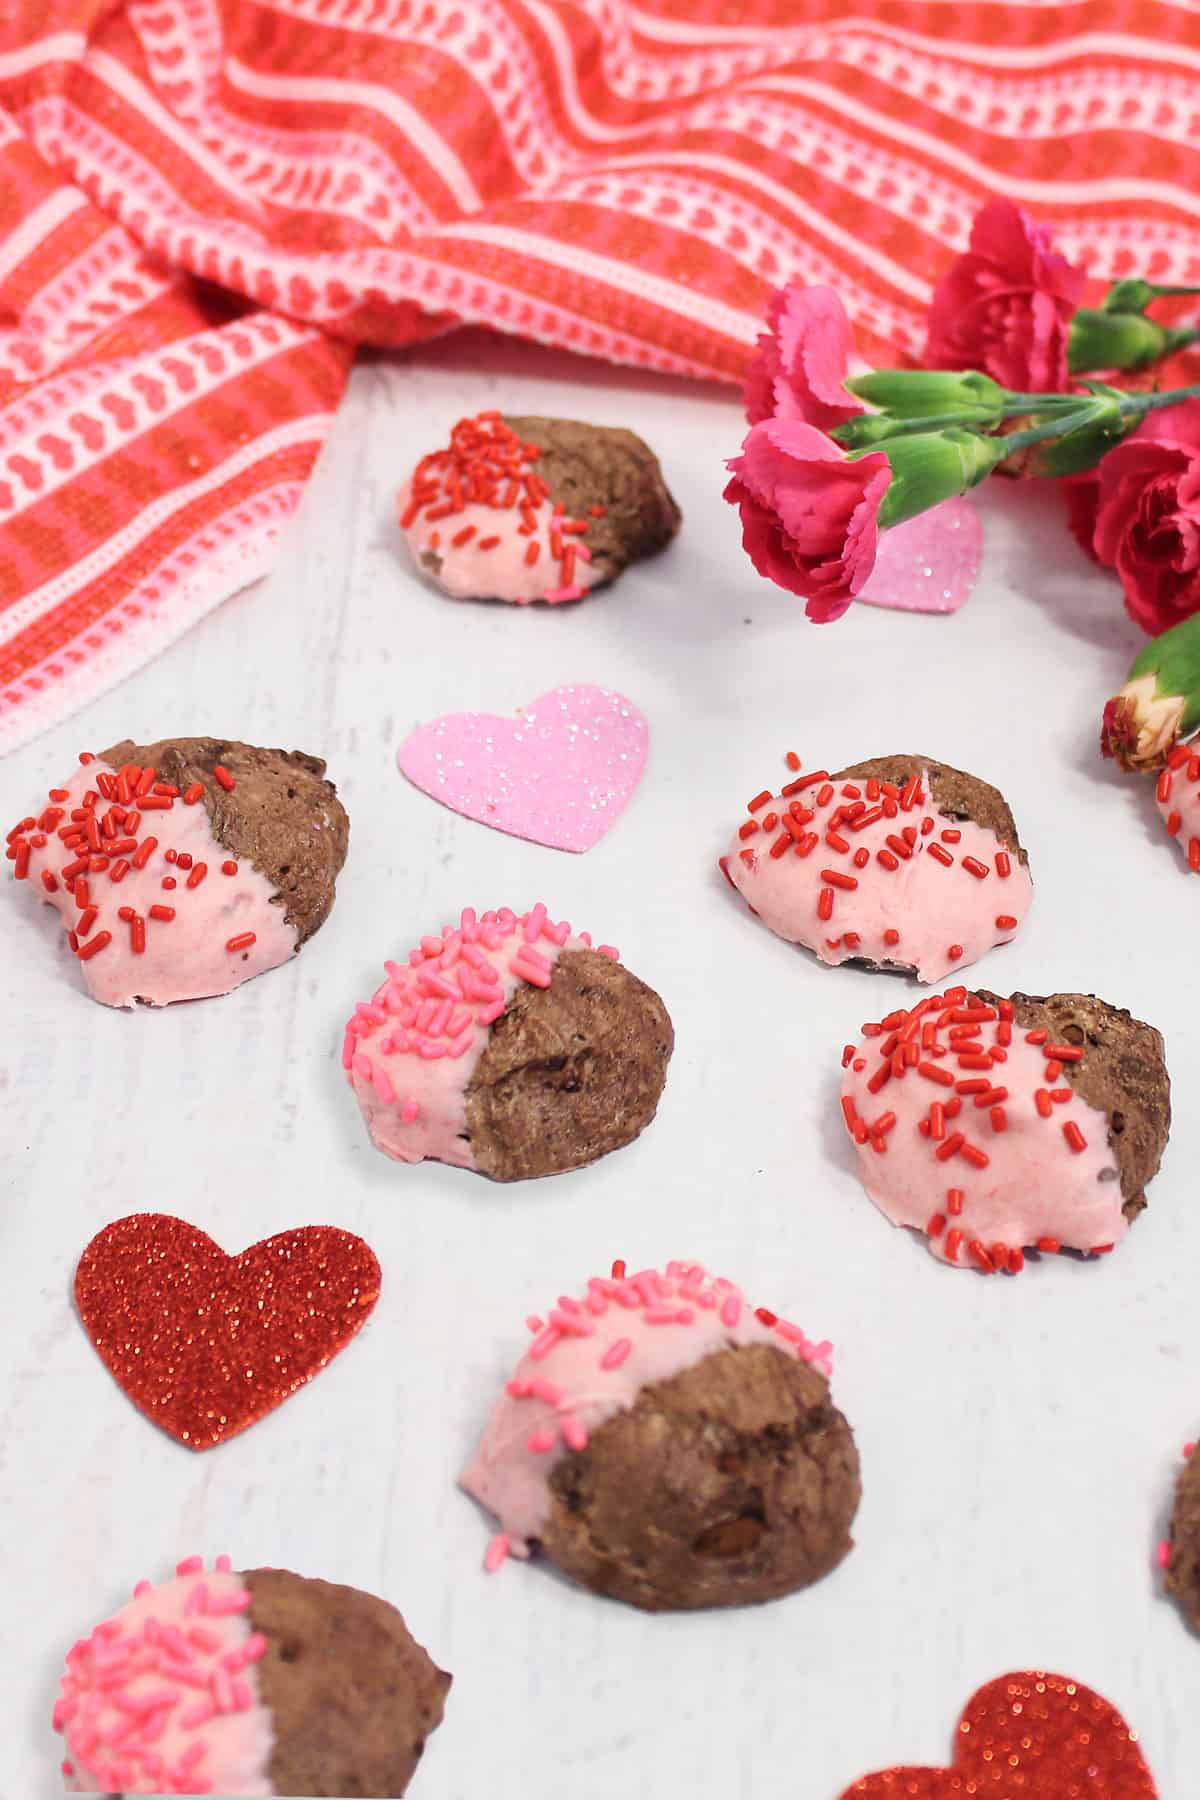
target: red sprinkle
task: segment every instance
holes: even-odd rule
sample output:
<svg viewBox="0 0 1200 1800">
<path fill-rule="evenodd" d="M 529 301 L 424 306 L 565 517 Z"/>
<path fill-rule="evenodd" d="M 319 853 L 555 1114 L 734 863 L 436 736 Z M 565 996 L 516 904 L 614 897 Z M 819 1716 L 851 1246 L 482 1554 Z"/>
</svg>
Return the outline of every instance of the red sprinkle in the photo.
<svg viewBox="0 0 1200 1800">
<path fill-rule="evenodd" d="M 747 811 L 753 813 L 769 802 L 772 797 L 769 790 L 764 790 L 747 803 Z"/>
<path fill-rule="evenodd" d="M 80 960 L 89 960 L 108 946 L 111 941 L 111 933 L 106 930 L 99 933 L 86 943 L 80 945 L 77 954 Z"/>
<path fill-rule="evenodd" d="M 182 797 L 184 804 L 193 805 L 202 798 L 204 791 L 203 785 L 199 782 L 195 782 L 186 789 Z"/>
<path fill-rule="evenodd" d="M 207 875 L 207 865 L 202 862 L 195 864 L 188 876 L 186 887 L 193 890 L 200 885 Z"/>
<path fill-rule="evenodd" d="M 231 877 L 237 874 L 238 870 L 238 865 L 236 861 L 228 860 L 221 864 L 221 871 L 224 876 Z"/>
<path fill-rule="evenodd" d="M 169 922 L 174 920 L 176 916 L 175 908 L 157 903 L 149 908 L 149 918 L 163 922 Z"/>
<path fill-rule="evenodd" d="M 927 846 L 927 854 L 946 867 L 953 867 L 954 857 L 940 845 L 935 843 Z"/>
<path fill-rule="evenodd" d="M 1009 855 L 1006 851 L 1001 851 L 995 854 L 995 865 L 998 876 L 1003 879 L 1008 878 L 1011 873 L 1011 861 Z"/>
<path fill-rule="evenodd" d="M 236 781 L 232 774 L 223 765 L 217 764 L 213 771 L 214 778 L 226 792 L 233 792 L 236 786 Z"/>
<path fill-rule="evenodd" d="M 1075 1120 L 1068 1120 L 1062 1127 L 1063 1135 L 1072 1151 L 1077 1154 L 1082 1153 L 1087 1147 L 1087 1141 Z"/>
<path fill-rule="evenodd" d="M 962 858 L 962 866 L 977 879 L 985 879 L 990 872 L 986 864 L 972 856 Z"/>
<path fill-rule="evenodd" d="M 955 961 L 960 960 L 964 952 L 962 945 L 954 944 L 948 947 L 947 954 L 951 961 Z"/>
<path fill-rule="evenodd" d="M 231 938 L 225 945 L 228 952 L 237 952 L 247 949 L 256 942 L 256 934 L 252 932 L 245 932 Z"/>
</svg>

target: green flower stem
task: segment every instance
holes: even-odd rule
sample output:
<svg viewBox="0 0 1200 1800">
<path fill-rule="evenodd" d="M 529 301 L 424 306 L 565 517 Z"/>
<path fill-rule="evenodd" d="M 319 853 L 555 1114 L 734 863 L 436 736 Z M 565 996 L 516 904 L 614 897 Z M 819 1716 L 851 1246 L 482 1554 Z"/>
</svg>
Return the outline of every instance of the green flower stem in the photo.
<svg viewBox="0 0 1200 1800">
<path fill-rule="evenodd" d="M 1117 395 L 1110 390 L 1077 405 L 1071 412 L 1060 412 L 1054 417 L 1011 435 L 1006 439 L 1010 453 L 1082 430 L 1115 414 L 1122 422 L 1135 421 L 1152 411 L 1175 405 L 1188 398 L 1200 396 L 1200 383 L 1191 386 L 1159 393 Z"/>
</svg>

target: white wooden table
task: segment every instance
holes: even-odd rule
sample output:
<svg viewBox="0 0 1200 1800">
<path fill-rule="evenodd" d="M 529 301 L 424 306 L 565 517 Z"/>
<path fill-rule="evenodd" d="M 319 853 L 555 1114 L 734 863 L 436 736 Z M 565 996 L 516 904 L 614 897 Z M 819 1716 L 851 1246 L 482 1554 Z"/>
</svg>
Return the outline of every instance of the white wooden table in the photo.
<svg viewBox="0 0 1200 1800">
<path fill-rule="evenodd" d="M 1011 488 L 985 497 L 986 577 L 955 619 L 921 619 L 860 607 L 836 627 L 810 628 L 795 601 L 754 576 L 719 492 L 741 434 L 737 398 L 468 335 L 404 361 L 364 363 L 271 578 L 232 601 L 125 686 L 3 765 L 6 814 L 16 817 L 90 745 L 210 730 L 325 754 L 352 817 L 351 853 L 332 920 L 296 962 L 222 1001 L 126 1016 L 89 1003 L 58 943 L 55 918 L 4 883 L 0 1261 L 5 1339 L 0 1444 L 5 1792 L 45 1800 L 60 1791 L 50 1713 L 63 1652 L 144 1575 L 161 1580 L 182 1554 L 230 1552 L 236 1568 L 271 1563 L 361 1586 L 393 1600 L 456 1684 L 413 1791 L 432 1800 L 692 1796 L 694 1800 L 832 1800 L 859 1774 L 902 1760 L 944 1762 L 959 1707 L 976 1685 L 1010 1668 L 1048 1666 L 1097 1686 L 1140 1730 L 1164 1800 L 1192 1794 L 1200 1761 L 1197 1646 L 1157 1589 L 1152 1564 L 1182 1443 L 1200 1428 L 1200 1332 L 1196 1311 L 1196 910 L 1200 894 L 1167 845 L 1147 788 L 1122 784 L 1096 755 L 1098 714 L 1137 645 L 1114 582 L 1083 562 L 1050 495 Z M 837 1113 L 839 1050 L 858 1025 L 915 991 L 883 976 L 823 969 L 760 929 L 721 881 L 714 861 L 749 794 L 780 779 L 785 748 L 831 767 L 893 749 L 928 751 L 1002 785 L 1030 850 L 1038 897 L 1022 937 L 971 972 L 1003 990 L 1093 989 L 1165 1030 L 1178 1102 L 1175 1134 L 1148 1210 L 1116 1255 L 1090 1266 L 1052 1257 L 1013 1282 L 952 1273 L 876 1214 L 860 1189 Z M 865 1492 L 852 1557 L 820 1587 L 765 1609 L 656 1618 L 596 1599 L 536 1567 L 481 1574 L 489 1526 L 454 1481 L 524 1338 L 523 1317 L 620 1255 L 638 1263 L 699 1257 L 837 1346 L 835 1393 L 860 1442 Z M 658 1120 L 637 1144 L 583 1173 L 510 1188 L 435 1166 L 398 1169 L 369 1149 L 338 1063 L 341 1023 L 389 957 L 466 905 L 525 907 L 536 899 L 609 942 L 669 1003 L 678 1043 Z M 384 1264 L 384 1296 L 366 1331 L 316 1382 L 240 1439 L 197 1457 L 148 1426 L 100 1367 L 71 1308 L 73 1268 L 90 1235 L 123 1212 L 176 1211 L 234 1250 L 296 1223 L 335 1223 L 366 1235 Z M 658 450 L 687 520 L 676 546 L 582 607 L 522 610 L 445 602 L 406 567 L 390 504 L 397 481 L 460 415 L 488 406 L 635 425 Z M 651 748 L 643 785 L 609 837 L 583 858 L 513 840 L 448 814 L 397 776 L 393 754 L 411 724 L 455 708 L 509 712 L 554 684 L 583 680 L 621 688 L 647 713 Z"/>
</svg>

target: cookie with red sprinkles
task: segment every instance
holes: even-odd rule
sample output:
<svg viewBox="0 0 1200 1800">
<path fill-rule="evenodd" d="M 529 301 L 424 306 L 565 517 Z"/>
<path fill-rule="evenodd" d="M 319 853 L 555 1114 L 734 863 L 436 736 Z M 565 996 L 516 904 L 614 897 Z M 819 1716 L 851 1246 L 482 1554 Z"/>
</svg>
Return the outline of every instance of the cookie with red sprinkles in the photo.
<svg viewBox="0 0 1200 1800">
<path fill-rule="evenodd" d="M 1159 1562 L 1163 1569 L 1166 1590 L 1177 1602 L 1193 1630 L 1200 1633 L 1200 1455 L 1195 1454 L 1195 1445 L 1190 1443 L 1184 1447 L 1184 1461 L 1177 1480 L 1168 1538 L 1159 1548 Z"/>
<path fill-rule="evenodd" d="M 811 950 L 827 965 L 849 962 L 913 972 L 923 981 L 938 981 L 1015 936 L 1032 902 L 1032 880 L 1010 811 L 1000 792 L 983 780 L 926 756 L 904 754 L 872 759 L 835 772 L 805 769 L 793 751 L 784 758 L 790 776 L 782 785 L 755 793 L 719 867 L 771 931 Z"/>
<path fill-rule="evenodd" d="M 655 1115 L 674 1041 L 672 1023 L 658 994 L 619 963 L 617 950 L 550 918 L 543 903 L 520 915 L 507 908 L 479 914 L 467 907 L 457 922 L 421 939 L 403 962 L 386 961 L 384 979 L 369 1000 L 358 1004 L 345 1029 L 342 1062 L 374 1145 L 393 1159 L 410 1164 L 431 1158 L 506 1181 L 559 1173 L 591 1162 L 637 1137 Z"/>
<path fill-rule="evenodd" d="M 447 447 L 423 456 L 396 501 L 400 526 L 416 563 L 451 597 L 493 599 L 519 604 L 576 600 L 615 579 L 629 563 L 660 551 L 678 531 L 682 517 L 652 450 L 632 431 L 544 417 L 504 417 L 492 410 L 457 422 Z"/>
<path fill-rule="evenodd" d="M 829 1395 L 832 1348 L 766 1307 L 753 1307 L 734 1283 L 691 1261 L 672 1261 L 664 1268 L 628 1272 L 623 1261 L 525 1322 L 532 1339 L 496 1404 L 461 1484 L 498 1522 L 484 1561 L 488 1571 L 539 1552 L 593 1591 L 651 1611 L 728 1606 L 776 1599 L 820 1580 L 847 1555 L 861 1491 L 858 1458 L 851 1430 Z"/>
<path fill-rule="evenodd" d="M 64 1740 L 63 1777 L 67 1792 L 256 1796 L 402 1796 L 407 1790 L 429 1735 L 440 1724 L 450 1680 L 414 1640 L 397 1609 L 370 1594 L 271 1568 L 236 1574 L 225 1556 L 209 1568 L 196 1556 L 179 1564 L 173 1579 L 159 1585 L 140 1581 L 130 1601 L 69 1651 L 52 1720 Z"/>
<path fill-rule="evenodd" d="M 863 1026 L 861 1040 L 843 1049 L 842 1111 L 868 1195 L 891 1222 L 922 1232 L 935 1256 L 960 1268 L 1017 1273 L 1028 1250 L 1108 1253 L 1146 1204 L 1145 1189 L 1159 1166 L 1170 1128 L 1170 1085 L 1159 1031 L 1093 995 L 1001 996 L 958 986 Z"/>
<path fill-rule="evenodd" d="M 1200 739 L 1194 739 L 1189 743 L 1176 745 L 1167 755 L 1166 764 L 1157 777 L 1156 801 L 1168 833 L 1175 841 L 1191 872 L 1200 874 Z"/>
<path fill-rule="evenodd" d="M 225 994 L 246 980 L 290 959 L 327 918 L 348 844 L 349 822 L 320 758 L 215 738 L 174 738 L 142 746 L 127 740 L 99 753 L 82 752 L 78 769 L 8 832 L 7 852 L 15 877 L 62 915 L 70 951 L 93 998 L 111 1006 L 155 1005 Z"/>
</svg>

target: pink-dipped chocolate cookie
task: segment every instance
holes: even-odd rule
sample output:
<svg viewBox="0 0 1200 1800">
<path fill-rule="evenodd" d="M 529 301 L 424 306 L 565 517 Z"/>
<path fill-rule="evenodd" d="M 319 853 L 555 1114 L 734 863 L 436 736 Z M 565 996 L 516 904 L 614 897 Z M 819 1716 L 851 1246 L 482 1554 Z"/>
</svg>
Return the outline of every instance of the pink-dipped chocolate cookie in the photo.
<svg viewBox="0 0 1200 1800">
<path fill-rule="evenodd" d="M 365 1795 L 395 1797 L 405 1794 L 429 1734 L 439 1725 L 450 1678 L 434 1666 L 393 1607 L 367 1593 L 269 1568 L 238 1574 L 223 1556 L 208 1571 L 199 1556 L 180 1563 L 172 1581 L 138 1584 L 130 1601 L 68 1653 L 52 1723 L 64 1739 L 63 1778 L 66 1791 L 241 1797 Z"/>
<path fill-rule="evenodd" d="M 95 756 L 85 752 L 76 771 L 9 832 L 7 852 L 15 877 L 62 915 L 71 948 L 92 998 L 111 1006 L 156 1005 L 219 995 L 290 959 L 327 918 L 348 841 L 348 820 L 319 758 L 214 738 L 176 738 L 141 747 L 127 741 Z"/>
<path fill-rule="evenodd" d="M 1200 738 L 1176 746 L 1168 753 L 1167 764 L 1157 777 L 1156 801 L 1168 834 L 1174 838 L 1192 873 L 1200 873 Z"/>
<path fill-rule="evenodd" d="M 593 1590 L 653 1611 L 765 1601 L 796 1590 L 826 1575 L 851 1548 L 849 1529 L 860 1497 L 858 1461 L 849 1427 L 828 1398 L 831 1348 L 765 1308 L 752 1309 L 737 1286 L 687 1261 L 628 1275 L 622 1262 L 527 1322 L 533 1339 L 498 1402 L 460 1485 L 491 1512 L 499 1526 L 485 1557 L 486 1568 L 539 1551 Z"/>
<path fill-rule="evenodd" d="M 447 447 L 424 456 L 397 498 L 399 523 L 415 561 L 449 597 L 495 599 L 517 604 L 576 600 L 615 579 L 628 563 L 661 549 L 679 529 L 680 513 L 651 450 L 632 431 L 539 417 L 505 418 L 493 411 L 457 422 Z"/>
<path fill-rule="evenodd" d="M 385 962 L 385 979 L 369 1000 L 358 1004 L 346 1027 L 342 1061 L 374 1145 L 394 1160 L 411 1164 L 432 1158 L 505 1181 L 544 1175 L 582 1166 L 635 1138 L 655 1114 L 673 1044 L 671 1021 L 658 995 L 620 964 L 613 946 L 593 947 L 590 935 L 553 922 L 540 902 L 528 912 L 464 910 L 458 923 L 422 939 L 404 963 Z"/>
<path fill-rule="evenodd" d="M 772 932 L 812 950 L 827 965 L 849 962 L 906 970 L 931 983 L 975 961 L 994 945 L 1011 942 L 1032 902 L 1032 881 L 1010 812 L 999 791 L 977 778 L 923 755 L 898 755 L 868 760 L 832 774 L 825 769 L 803 772 L 799 759 L 789 752 L 790 778 L 777 794 L 766 788 L 748 803 L 747 813 L 720 864 L 728 880 Z"/>
<path fill-rule="evenodd" d="M 843 1050 L 842 1111 L 868 1195 L 890 1222 L 921 1231 L 936 1258 L 959 1267 L 1017 1273 L 1028 1250 L 1105 1253 L 1115 1248 L 1146 1203 L 1144 1189 L 1158 1169 L 1170 1127 L 1170 1088 L 1160 1035 L 1154 1028 L 1090 995 L 1000 996 L 959 986 L 864 1026 L 862 1039 Z"/>
</svg>

